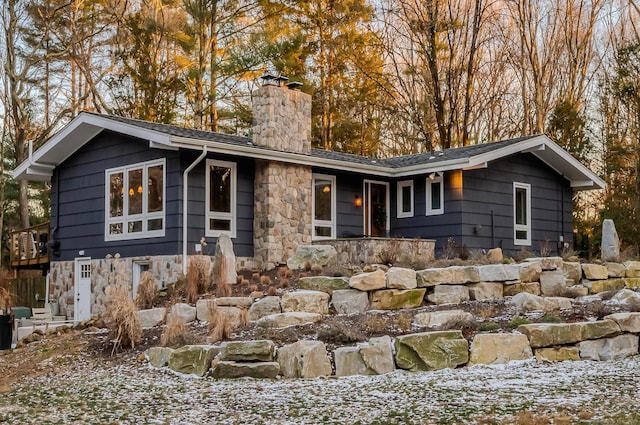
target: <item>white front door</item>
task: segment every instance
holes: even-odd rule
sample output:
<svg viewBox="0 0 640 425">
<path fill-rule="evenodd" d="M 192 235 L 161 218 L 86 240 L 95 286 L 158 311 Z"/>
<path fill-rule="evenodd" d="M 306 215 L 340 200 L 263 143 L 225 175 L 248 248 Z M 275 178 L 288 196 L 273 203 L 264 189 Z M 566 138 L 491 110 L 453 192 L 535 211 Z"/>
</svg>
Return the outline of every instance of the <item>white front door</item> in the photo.
<svg viewBox="0 0 640 425">
<path fill-rule="evenodd" d="M 91 258 L 75 258 L 75 290 L 74 321 L 80 321 L 91 319 Z"/>
</svg>

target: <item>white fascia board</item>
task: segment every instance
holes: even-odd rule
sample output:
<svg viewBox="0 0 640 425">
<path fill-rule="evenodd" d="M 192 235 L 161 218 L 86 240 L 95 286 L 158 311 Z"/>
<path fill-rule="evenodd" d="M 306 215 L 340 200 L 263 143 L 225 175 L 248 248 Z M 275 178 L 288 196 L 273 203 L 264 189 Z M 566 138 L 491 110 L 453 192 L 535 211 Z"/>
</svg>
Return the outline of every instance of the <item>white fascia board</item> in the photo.
<svg viewBox="0 0 640 425">
<path fill-rule="evenodd" d="M 431 165 L 427 164 L 423 164 L 400 168 L 392 175 L 395 177 L 406 177 L 424 174 L 429 174 L 435 172 L 442 172 L 454 170 L 466 169 L 469 163 L 467 157 L 462 159 L 458 159 L 445 161 L 440 161 Z"/>
</svg>

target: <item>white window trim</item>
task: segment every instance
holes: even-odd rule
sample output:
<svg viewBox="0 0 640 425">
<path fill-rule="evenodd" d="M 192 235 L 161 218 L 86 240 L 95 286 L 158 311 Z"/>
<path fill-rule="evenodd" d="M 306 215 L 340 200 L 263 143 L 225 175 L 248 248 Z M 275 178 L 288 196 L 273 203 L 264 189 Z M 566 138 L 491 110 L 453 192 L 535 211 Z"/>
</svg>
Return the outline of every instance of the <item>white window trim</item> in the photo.
<svg viewBox="0 0 640 425">
<path fill-rule="evenodd" d="M 205 186 L 205 235 L 208 237 L 218 237 L 226 233 L 231 238 L 236 238 L 237 234 L 237 210 L 236 205 L 237 201 L 237 164 L 233 162 L 208 159 L 206 161 Z M 209 173 L 211 165 L 222 167 L 226 167 L 231 169 L 231 204 L 229 213 L 223 212 L 210 212 L 210 178 Z M 209 223 L 210 219 L 230 220 L 230 231 L 210 230 Z"/>
<path fill-rule="evenodd" d="M 432 180 L 428 176 L 426 179 L 425 201 L 426 207 L 426 211 L 425 215 L 429 216 L 432 215 L 439 215 L 444 214 L 444 188 L 443 177 L 442 173 L 438 173 Z M 431 184 L 439 182 L 440 188 L 440 208 L 436 209 L 432 208 L 431 198 Z"/>
<path fill-rule="evenodd" d="M 163 157 L 162 159 L 130 164 L 105 170 L 105 208 L 104 212 L 105 216 L 105 241 L 111 241 L 128 240 L 161 237 L 165 237 L 166 221 L 166 161 Z M 162 165 L 163 174 L 162 201 L 162 211 L 148 213 L 148 196 L 142 196 L 142 214 L 128 215 L 128 206 L 129 202 L 127 196 L 123 196 L 123 213 L 122 217 L 110 217 L 110 174 L 123 173 L 123 188 L 128 188 L 128 173 L 130 170 L 142 168 L 143 172 L 142 178 L 143 186 L 143 193 L 147 193 L 148 183 L 148 168 L 152 167 Z M 142 220 L 142 232 L 136 232 L 128 233 L 127 221 Z M 162 219 L 162 230 L 147 231 L 148 221 L 153 219 Z M 110 224 L 122 223 L 123 233 L 112 235 L 109 232 Z"/>
<path fill-rule="evenodd" d="M 397 182 L 397 218 L 406 218 L 414 216 L 414 184 L 413 180 L 406 180 Z M 402 209 L 404 199 L 403 198 L 403 187 L 410 187 L 410 211 L 405 212 Z"/>
<path fill-rule="evenodd" d="M 514 237 L 514 245 L 523 246 L 531 246 L 531 185 L 525 183 L 513 182 L 513 203 Z M 526 192 L 526 211 L 527 225 L 522 225 L 516 224 L 516 189 L 524 189 Z M 517 239 L 517 231 L 527 231 L 527 239 Z"/>
<path fill-rule="evenodd" d="M 312 177 L 312 240 L 327 240 L 336 238 L 336 177 L 331 175 L 319 174 L 314 173 Z M 315 220 L 315 188 L 316 180 L 329 180 L 331 185 L 331 221 L 323 220 Z M 315 236 L 315 227 L 323 227 L 331 229 L 331 236 Z"/>
</svg>

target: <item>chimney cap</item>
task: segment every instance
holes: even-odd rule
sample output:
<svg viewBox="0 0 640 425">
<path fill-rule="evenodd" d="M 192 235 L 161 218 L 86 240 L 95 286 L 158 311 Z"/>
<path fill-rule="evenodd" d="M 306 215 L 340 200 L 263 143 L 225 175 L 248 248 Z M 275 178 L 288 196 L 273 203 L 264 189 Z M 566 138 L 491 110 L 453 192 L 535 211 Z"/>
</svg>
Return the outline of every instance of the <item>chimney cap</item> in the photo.
<svg viewBox="0 0 640 425">
<path fill-rule="evenodd" d="M 268 72 L 265 72 L 260 78 L 262 81 L 262 85 L 274 85 L 278 77 Z"/>
<path fill-rule="evenodd" d="M 290 90 L 297 90 L 304 84 L 301 82 L 295 81 L 293 81 L 286 83 L 286 85 Z"/>
</svg>

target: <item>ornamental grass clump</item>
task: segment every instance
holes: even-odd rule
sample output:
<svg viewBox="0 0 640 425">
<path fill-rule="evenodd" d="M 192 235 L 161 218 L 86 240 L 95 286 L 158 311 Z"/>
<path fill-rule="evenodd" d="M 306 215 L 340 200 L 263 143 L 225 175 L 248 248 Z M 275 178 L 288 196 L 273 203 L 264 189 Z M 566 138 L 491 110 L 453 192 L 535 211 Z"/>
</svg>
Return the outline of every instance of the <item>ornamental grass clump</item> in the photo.
<svg viewBox="0 0 640 425">
<path fill-rule="evenodd" d="M 207 257 L 201 256 L 193 256 L 190 261 L 187 272 L 185 290 L 187 302 L 194 303 L 198 300 L 199 296 L 204 293 L 211 284 L 210 265 L 210 261 Z"/>
<path fill-rule="evenodd" d="M 160 342 L 162 346 L 169 347 L 180 347 L 189 344 L 191 340 L 184 318 L 178 314 L 171 313 L 173 314 L 167 314 L 167 323 L 161 335 Z"/>
<path fill-rule="evenodd" d="M 112 290 L 110 294 L 110 300 L 107 306 L 105 316 L 105 322 L 110 330 L 113 343 L 112 355 L 120 349 L 126 347 L 135 348 L 135 345 L 140 342 L 142 335 L 142 328 L 135 303 L 129 295 L 129 291 L 122 285 L 117 285 Z"/>
<path fill-rule="evenodd" d="M 152 308 L 158 296 L 158 293 L 156 281 L 151 272 L 145 270 L 141 275 L 137 290 L 135 302 L 139 309 L 148 309 Z"/>
<path fill-rule="evenodd" d="M 209 314 L 209 324 L 208 328 L 209 332 L 209 341 L 213 343 L 227 339 L 232 336 L 232 325 L 230 317 L 219 310 L 213 300 L 207 302 Z"/>
</svg>

